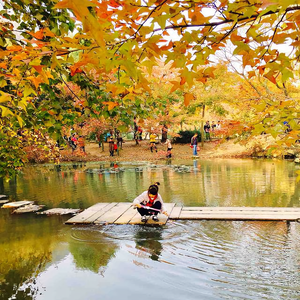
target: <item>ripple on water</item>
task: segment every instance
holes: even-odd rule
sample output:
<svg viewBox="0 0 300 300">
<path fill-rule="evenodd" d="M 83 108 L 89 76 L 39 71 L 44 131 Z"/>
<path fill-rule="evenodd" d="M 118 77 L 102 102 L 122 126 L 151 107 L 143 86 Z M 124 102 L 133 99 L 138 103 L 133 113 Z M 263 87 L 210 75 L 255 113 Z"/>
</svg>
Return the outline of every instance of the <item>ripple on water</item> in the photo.
<svg viewBox="0 0 300 300">
<path fill-rule="evenodd" d="M 258 299 L 257 297 L 273 299 L 296 299 L 297 290 L 300 286 L 299 269 L 299 261 L 300 257 L 298 249 L 300 239 L 299 234 L 300 224 L 294 223 L 289 226 L 283 222 L 229 222 L 207 221 L 176 221 L 161 227 L 145 226 L 112 225 L 89 227 L 77 227 L 72 230 L 72 240 L 88 243 L 107 243 L 114 242 L 122 245 L 130 245 L 134 247 L 123 247 L 128 254 L 132 256 L 136 267 L 152 272 L 148 262 L 149 258 L 160 263 L 165 263 L 165 267 L 160 267 L 160 272 L 155 273 L 156 280 L 162 279 L 159 284 L 155 281 L 157 288 L 163 283 L 169 285 L 176 291 L 176 295 L 190 295 L 190 299 L 194 299 L 196 295 L 204 297 L 205 291 L 214 291 L 207 299 Z M 139 282 L 146 279 L 138 273 L 132 273 L 130 279 Z"/>
</svg>

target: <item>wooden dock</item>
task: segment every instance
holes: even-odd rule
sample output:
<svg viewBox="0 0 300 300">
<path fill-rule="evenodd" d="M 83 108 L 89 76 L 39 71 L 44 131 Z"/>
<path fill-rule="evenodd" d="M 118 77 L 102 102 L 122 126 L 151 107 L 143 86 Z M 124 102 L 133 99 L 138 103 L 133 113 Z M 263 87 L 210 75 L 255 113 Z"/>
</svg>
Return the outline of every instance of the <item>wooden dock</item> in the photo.
<svg viewBox="0 0 300 300">
<path fill-rule="evenodd" d="M 171 203 L 164 203 L 169 216 L 167 218 L 164 214 L 159 214 L 159 222 L 154 222 L 150 217 L 146 223 L 148 224 L 164 225 L 169 220 L 224 220 L 263 221 L 300 221 L 300 208 L 282 207 L 185 207 Z M 65 222 L 67 224 L 145 224 L 141 221 L 141 217 L 137 211 L 132 205 L 132 203 L 127 203 L 123 202 L 119 203 L 114 202 L 112 203 L 98 203 L 92 206 L 75 216 Z"/>
</svg>

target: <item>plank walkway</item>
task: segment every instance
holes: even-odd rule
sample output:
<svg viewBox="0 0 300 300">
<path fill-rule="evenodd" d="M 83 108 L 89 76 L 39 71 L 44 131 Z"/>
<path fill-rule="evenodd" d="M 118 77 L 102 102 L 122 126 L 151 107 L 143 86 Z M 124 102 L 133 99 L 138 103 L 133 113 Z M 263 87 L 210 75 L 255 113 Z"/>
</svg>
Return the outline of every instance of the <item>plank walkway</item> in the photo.
<svg viewBox="0 0 300 300">
<path fill-rule="evenodd" d="M 149 224 L 165 225 L 168 220 L 221 220 L 268 221 L 300 221 L 300 208 L 268 207 L 185 207 L 171 203 L 164 203 L 169 216 L 168 217 L 162 214 L 159 214 L 159 222 L 154 222 L 150 217 L 146 223 Z M 141 221 L 141 217 L 137 211 L 132 205 L 132 203 L 123 202 L 119 203 L 114 202 L 112 203 L 98 203 L 92 206 L 75 216 L 65 222 L 67 224 L 145 224 Z"/>
</svg>

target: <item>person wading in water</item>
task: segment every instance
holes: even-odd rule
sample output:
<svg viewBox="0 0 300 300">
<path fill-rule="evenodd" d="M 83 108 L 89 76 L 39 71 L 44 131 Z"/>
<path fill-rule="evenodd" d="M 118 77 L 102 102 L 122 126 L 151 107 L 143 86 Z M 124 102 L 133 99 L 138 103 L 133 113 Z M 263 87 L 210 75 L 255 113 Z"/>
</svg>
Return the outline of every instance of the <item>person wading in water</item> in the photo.
<svg viewBox="0 0 300 300">
<path fill-rule="evenodd" d="M 158 187 L 161 183 L 157 182 L 154 184 L 149 186 L 148 190 L 144 192 L 134 199 L 133 203 L 137 208 L 137 209 L 141 216 L 141 220 L 142 222 L 146 222 L 147 221 L 147 217 L 145 216 L 152 216 L 153 221 L 159 221 L 157 216 L 159 212 L 164 213 L 162 214 L 168 215 L 164 207 L 162 198 L 160 194 L 158 192 Z"/>
</svg>

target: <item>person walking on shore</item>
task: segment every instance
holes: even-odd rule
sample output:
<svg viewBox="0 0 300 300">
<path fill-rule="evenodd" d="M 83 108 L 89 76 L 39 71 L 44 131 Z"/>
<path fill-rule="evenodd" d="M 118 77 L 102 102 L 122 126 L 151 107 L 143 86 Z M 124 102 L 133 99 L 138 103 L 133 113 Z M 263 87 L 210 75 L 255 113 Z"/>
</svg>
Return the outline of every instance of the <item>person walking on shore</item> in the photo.
<svg viewBox="0 0 300 300">
<path fill-rule="evenodd" d="M 198 135 L 196 132 L 193 137 L 191 139 L 191 145 L 193 149 L 193 156 L 197 156 L 197 151 L 198 139 Z"/>
</svg>

